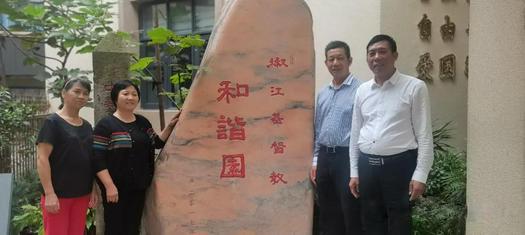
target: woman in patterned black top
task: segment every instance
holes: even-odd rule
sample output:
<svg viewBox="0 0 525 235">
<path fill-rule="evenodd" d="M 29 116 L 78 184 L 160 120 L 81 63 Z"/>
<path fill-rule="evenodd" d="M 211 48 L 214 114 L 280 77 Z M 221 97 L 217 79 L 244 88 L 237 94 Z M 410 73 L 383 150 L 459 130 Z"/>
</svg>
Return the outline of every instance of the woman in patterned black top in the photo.
<svg viewBox="0 0 525 235">
<path fill-rule="evenodd" d="M 150 122 L 145 117 L 133 113 L 140 100 L 140 92 L 137 86 L 128 80 L 122 80 L 115 83 L 111 91 L 111 99 L 117 109 L 114 113 L 101 119 L 95 126 L 93 146 L 94 150 L 93 166 L 98 178 L 98 182 L 101 189 L 104 209 L 105 235 L 113 234 L 118 235 L 124 234 L 128 235 L 139 234 L 141 218 L 145 200 L 145 193 L 151 182 L 154 170 L 154 150 L 163 147 L 178 120 L 179 113 L 177 113 L 160 135 L 155 133 Z"/>
<path fill-rule="evenodd" d="M 79 110 L 87 103 L 91 89 L 88 81 L 80 79 L 70 79 L 65 85 L 61 93 L 63 103 L 60 110 L 46 118 L 39 133 L 37 141 L 37 169 L 42 187 L 41 203 L 45 234 L 62 235 L 80 235 L 84 233 L 86 213 L 88 206 L 93 207 L 96 202 L 96 193 L 92 193 L 94 175 L 92 171 L 90 159 L 92 154 L 92 125 L 79 116 Z"/>
</svg>

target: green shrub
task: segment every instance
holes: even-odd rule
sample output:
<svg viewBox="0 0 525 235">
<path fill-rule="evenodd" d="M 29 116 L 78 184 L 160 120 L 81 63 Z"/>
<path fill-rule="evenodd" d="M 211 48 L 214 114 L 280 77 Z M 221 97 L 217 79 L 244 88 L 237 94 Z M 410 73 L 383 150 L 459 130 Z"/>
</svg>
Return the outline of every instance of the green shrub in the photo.
<svg viewBox="0 0 525 235">
<path fill-rule="evenodd" d="M 10 141 L 13 137 L 13 134 L 19 129 L 28 125 L 28 120 L 35 112 L 36 107 L 34 105 L 26 104 L 13 100 L 11 95 L 7 89 L 1 86 L 0 87 L 0 126 L 2 127 L 0 130 L 0 146 L 3 147 L 9 146 Z"/>
<path fill-rule="evenodd" d="M 39 204 L 41 192 L 39 179 L 36 171 L 32 171 L 25 175 L 15 180 L 13 189 L 12 200 L 11 214 L 13 217 L 13 221 L 12 234 L 18 234 L 26 226 L 39 226 L 41 218 L 40 214 L 38 215 L 39 222 L 34 222 L 36 214 L 35 208 L 38 209 L 38 213 L 40 213 L 40 210 Z M 27 223 L 24 227 L 22 223 Z M 36 227 L 37 230 L 40 227 Z"/>
<path fill-rule="evenodd" d="M 412 216 L 414 233 L 416 235 L 448 235 L 465 234 L 465 226 L 466 206 L 447 202 L 435 197 L 426 197 L 419 200 L 416 207 L 414 207 Z"/>
<path fill-rule="evenodd" d="M 27 232 L 38 232 L 39 235 L 43 233 L 43 228 L 42 215 L 40 207 L 28 204 L 21 206 L 21 214 L 16 215 L 12 220 L 15 233 L 13 234 L 19 234 L 23 230 Z"/>
<path fill-rule="evenodd" d="M 433 167 L 429 174 L 429 178 L 427 185 L 426 196 L 431 196 L 442 197 L 446 199 L 453 199 L 454 201 L 458 201 L 462 200 L 461 203 L 464 203 L 466 186 L 466 157 L 464 153 L 455 153 L 451 150 L 446 152 L 436 152 Z"/>
<path fill-rule="evenodd" d="M 0 159 L 0 172 L 12 172 L 11 159 L 12 152 L 11 147 L 16 141 L 18 139 L 26 139 L 31 138 L 32 132 L 21 132 L 20 130 L 27 129 L 30 125 L 29 121 L 36 111 L 36 105 L 26 104 L 13 100 L 9 91 L 0 85 Z M 23 152 L 26 149 L 22 149 Z"/>
<path fill-rule="evenodd" d="M 412 212 L 412 223 L 415 235 L 458 235 L 465 234 L 465 221 L 467 213 L 466 202 L 466 154 L 457 152 L 449 145 L 444 142 L 450 138 L 450 122 L 433 131 L 434 137 L 434 151 L 435 159 L 427 181 L 427 189 L 423 197 L 417 201 Z"/>
</svg>

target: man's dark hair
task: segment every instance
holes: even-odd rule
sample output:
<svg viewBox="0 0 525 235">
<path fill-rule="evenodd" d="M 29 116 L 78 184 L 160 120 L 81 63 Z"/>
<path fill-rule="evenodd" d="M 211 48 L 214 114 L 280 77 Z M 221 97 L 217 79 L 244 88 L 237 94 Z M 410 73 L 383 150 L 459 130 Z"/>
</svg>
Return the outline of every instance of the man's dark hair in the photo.
<svg viewBox="0 0 525 235">
<path fill-rule="evenodd" d="M 342 41 L 331 41 L 330 44 L 329 42 L 325 48 L 325 59 L 327 56 L 327 52 L 330 50 L 338 48 L 343 48 L 348 59 L 349 57 L 350 59 L 350 50 L 349 45 Z"/>
<path fill-rule="evenodd" d="M 378 42 L 385 41 L 387 41 L 390 47 L 392 53 L 398 52 L 397 51 L 397 47 L 396 43 L 394 39 L 388 35 L 383 34 L 379 34 L 379 35 L 374 36 L 369 42 L 366 49 L 368 53 L 368 51 L 369 47 L 374 44 Z"/>
<path fill-rule="evenodd" d="M 118 101 L 118 96 L 120 91 L 132 86 L 136 89 L 138 95 L 139 101 L 140 99 L 140 91 L 137 85 L 136 85 L 130 80 L 120 80 L 114 83 L 110 94 L 111 98 L 112 101 L 116 108 L 117 99 Z"/>
</svg>

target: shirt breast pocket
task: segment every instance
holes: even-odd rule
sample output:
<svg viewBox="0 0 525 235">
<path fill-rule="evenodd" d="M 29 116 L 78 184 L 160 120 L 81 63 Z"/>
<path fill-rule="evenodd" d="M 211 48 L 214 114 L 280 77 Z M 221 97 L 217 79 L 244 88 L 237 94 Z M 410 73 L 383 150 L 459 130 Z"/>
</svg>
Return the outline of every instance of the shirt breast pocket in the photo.
<svg viewBox="0 0 525 235">
<path fill-rule="evenodd" d="M 410 100 L 408 96 L 400 96 L 396 103 L 393 105 L 392 106 L 392 111 L 395 113 L 405 113 L 410 112 L 411 108 L 411 105 Z"/>
</svg>

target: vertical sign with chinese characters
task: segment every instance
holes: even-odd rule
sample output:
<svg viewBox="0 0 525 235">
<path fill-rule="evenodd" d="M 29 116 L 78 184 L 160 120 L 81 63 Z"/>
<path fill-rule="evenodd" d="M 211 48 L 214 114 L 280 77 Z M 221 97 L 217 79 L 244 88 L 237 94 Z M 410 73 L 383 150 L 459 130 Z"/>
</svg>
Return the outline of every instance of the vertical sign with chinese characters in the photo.
<svg viewBox="0 0 525 235">
<path fill-rule="evenodd" d="M 213 32 L 201 65 L 205 70 L 199 71 L 188 96 L 178 125 L 160 155 L 146 207 L 146 221 L 147 231 L 153 234 L 311 234 L 312 228 L 313 192 L 308 178 L 313 148 L 314 55 L 311 13 L 303 0 L 238 0 L 228 2 Z"/>
</svg>

